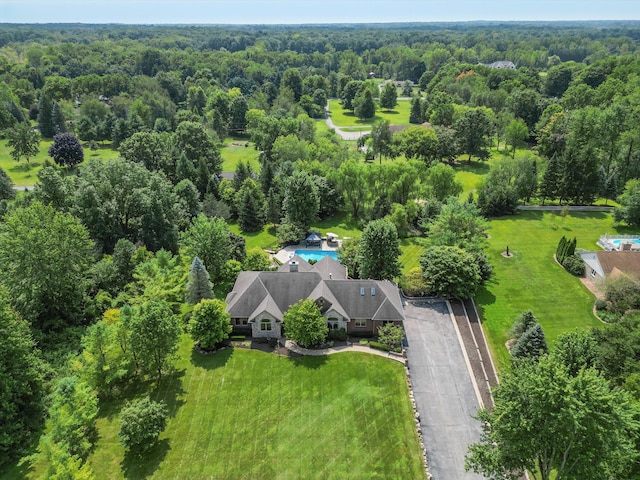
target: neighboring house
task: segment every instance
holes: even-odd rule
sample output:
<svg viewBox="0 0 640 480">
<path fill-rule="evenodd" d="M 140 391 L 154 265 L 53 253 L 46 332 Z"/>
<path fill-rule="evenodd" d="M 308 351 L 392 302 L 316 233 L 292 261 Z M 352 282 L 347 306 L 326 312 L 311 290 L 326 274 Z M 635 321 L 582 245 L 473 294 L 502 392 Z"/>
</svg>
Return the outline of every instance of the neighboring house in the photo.
<svg viewBox="0 0 640 480">
<path fill-rule="evenodd" d="M 346 267 L 327 255 L 313 266 L 296 255 L 274 272 L 263 272 L 245 271 L 240 273 L 232 290 L 226 297 L 227 308 L 234 328 L 237 332 L 251 333 L 253 337 L 277 338 L 283 335 L 282 322 L 283 316 L 290 306 L 303 299 L 313 299 L 320 308 L 322 314 L 327 320 L 327 326 L 331 329 L 344 328 L 350 336 L 376 336 L 378 327 L 388 323 L 402 324 L 404 317 L 403 306 L 397 286 L 388 281 L 348 279 Z"/>
<path fill-rule="evenodd" d="M 597 283 L 608 278 L 624 274 L 640 279 L 640 252 L 628 250 L 622 251 L 588 251 L 579 253 L 585 263 L 585 273 L 586 277 Z"/>
<path fill-rule="evenodd" d="M 497 61 L 490 64 L 483 64 L 486 66 L 490 68 L 497 69 L 510 69 L 515 70 L 516 66 L 513 62 L 509 61 Z"/>
</svg>

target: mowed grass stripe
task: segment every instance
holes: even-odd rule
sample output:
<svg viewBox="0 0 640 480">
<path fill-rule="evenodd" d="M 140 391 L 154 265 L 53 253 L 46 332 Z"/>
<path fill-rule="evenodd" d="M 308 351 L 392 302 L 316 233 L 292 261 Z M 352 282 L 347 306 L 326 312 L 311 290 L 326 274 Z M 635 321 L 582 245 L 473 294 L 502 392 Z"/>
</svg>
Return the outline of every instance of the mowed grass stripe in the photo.
<svg viewBox="0 0 640 480">
<path fill-rule="evenodd" d="M 377 356 L 358 353 L 344 353 L 327 357 L 308 357 L 292 359 L 255 351 L 232 349 L 205 356 L 192 352 L 190 339 L 184 337 L 181 346 L 176 375 L 166 377 L 152 397 L 165 399 L 173 415 L 158 444 L 138 466 L 122 461 L 124 453 L 117 440 L 121 402 L 112 401 L 101 411 L 110 413 L 99 420 L 101 438 L 90 461 L 97 478 L 138 478 L 328 479 L 333 478 L 425 478 L 402 365 Z M 110 431 L 110 441 L 106 442 L 104 431 Z"/>
</svg>

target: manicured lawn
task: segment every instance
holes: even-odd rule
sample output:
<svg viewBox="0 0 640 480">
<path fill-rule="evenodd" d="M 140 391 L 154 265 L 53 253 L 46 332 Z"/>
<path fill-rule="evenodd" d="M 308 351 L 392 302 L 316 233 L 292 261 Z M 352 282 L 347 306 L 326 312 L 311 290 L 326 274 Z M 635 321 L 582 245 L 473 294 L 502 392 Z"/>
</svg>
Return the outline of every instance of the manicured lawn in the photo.
<svg viewBox="0 0 640 480">
<path fill-rule="evenodd" d="M 103 403 L 98 421 L 99 441 L 89 461 L 97 479 L 141 478 L 176 479 L 226 478 L 240 479 L 425 478 L 403 366 L 382 357 L 360 353 L 345 353 L 324 357 L 306 357 L 291 359 L 263 352 L 240 349 L 228 349 L 209 356 L 202 356 L 192 350 L 192 342 L 185 336 L 182 341 L 176 374 L 165 379 L 150 397 L 167 402 L 171 417 L 158 445 L 142 459 L 125 457 L 118 440 L 119 413 L 124 401 Z"/>
<path fill-rule="evenodd" d="M 463 191 L 459 198 L 466 199 L 471 191 L 472 192 L 476 193 L 484 176 L 489 173 L 490 167 L 489 162 L 484 162 L 475 160 L 470 163 L 465 160 L 458 160 L 459 163 L 454 166 L 456 173 L 456 179 L 462 183 L 463 187 Z"/>
<path fill-rule="evenodd" d="M 399 100 L 394 110 L 388 111 L 377 108 L 375 117 L 364 121 L 357 118 L 351 111 L 343 110 L 339 100 L 329 100 L 329 107 L 330 115 L 334 124 L 339 127 L 346 126 L 372 125 L 382 119 L 389 120 L 391 124 L 398 125 L 409 125 L 410 104 L 410 100 Z"/>
<path fill-rule="evenodd" d="M 412 269 L 420 266 L 419 260 L 425 249 L 423 243 L 424 239 L 414 237 L 410 238 L 401 239 L 400 243 L 401 253 L 399 260 L 401 264 L 403 274 L 407 273 Z"/>
<path fill-rule="evenodd" d="M 245 233 L 240 231 L 239 225 L 235 222 L 231 222 L 229 225 L 229 229 L 235 233 L 240 234 L 246 239 L 246 249 L 255 248 L 267 249 L 270 250 L 277 249 L 278 243 L 276 236 L 276 231 L 272 224 L 268 224 L 262 231 Z"/>
<path fill-rule="evenodd" d="M 242 139 L 227 138 L 224 143 L 224 146 L 220 149 L 220 153 L 223 160 L 222 169 L 223 172 L 234 172 L 239 162 L 249 162 L 254 172 L 259 172 L 260 164 L 258 160 L 259 152 L 254 147 L 253 143 L 249 143 L 249 147 L 244 147 L 248 140 Z"/>
<path fill-rule="evenodd" d="M 49 140 L 40 142 L 39 153 L 34 157 L 30 159 L 29 166 L 23 157 L 20 162 L 14 161 L 10 155 L 10 149 L 6 144 L 6 139 L 0 142 L 0 167 L 9 175 L 15 186 L 33 186 L 37 181 L 37 173 L 42 167 L 46 160 L 53 161 L 48 155 L 48 149 L 52 142 Z M 110 160 L 119 157 L 119 152 L 107 146 L 94 151 L 87 148 L 84 149 L 85 161 L 94 158 L 101 158 L 106 160 Z"/>
<path fill-rule="evenodd" d="M 477 294 L 476 302 L 484 320 L 484 330 L 499 368 L 505 368 L 510 360 L 505 346 L 506 334 L 516 316 L 524 310 L 531 309 L 542 324 L 547 340 L 551 345 L 560 333 L 577 328 L 586 328 L 602 325 L 592 314 L 594 297 L 577 278 L 570 275 L 552 260 L 561 236 L 576 237 L 578 248 L 597 249 L 596 242 L 600 235 L 607 233 L 631 233 L 628 229 L 614 227 L 612 219 L 608 213 L 596 212 L 575 212 L 562 219 L 558 212 L 537 212 L 527 211 L 511 217 L 504 217 L 491 220 L 489 246 L 486 251 L 489 259 L 494 268 L 494 274 L 488 285 Z M 507 245 L 514 256 L 508 259 L 501 256 Z"/>
</svg>

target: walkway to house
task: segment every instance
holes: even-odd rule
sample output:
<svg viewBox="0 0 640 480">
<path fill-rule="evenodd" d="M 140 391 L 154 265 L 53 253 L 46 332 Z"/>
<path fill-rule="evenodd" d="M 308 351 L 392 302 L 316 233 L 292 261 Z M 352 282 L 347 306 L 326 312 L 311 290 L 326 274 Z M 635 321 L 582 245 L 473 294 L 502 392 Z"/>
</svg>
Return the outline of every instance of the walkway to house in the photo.
<svg viewBox="0 0 640 480">
<path fill-rule="evenodd" d="M 358 352 L 372 354 L 382 356 L 399 362 L 405 364 L 406 360 L 402 355 L 379 350 L 358 344 L 352 344 L 344 346 L 339 346 L 322 349 L 307 349 L 300 346 L 290 340 L 286 340 L 284 344 L 287 349 L 293 352 L 303 355 L 318 356 L 327 355 L 344 352 Z"/>
</svg>

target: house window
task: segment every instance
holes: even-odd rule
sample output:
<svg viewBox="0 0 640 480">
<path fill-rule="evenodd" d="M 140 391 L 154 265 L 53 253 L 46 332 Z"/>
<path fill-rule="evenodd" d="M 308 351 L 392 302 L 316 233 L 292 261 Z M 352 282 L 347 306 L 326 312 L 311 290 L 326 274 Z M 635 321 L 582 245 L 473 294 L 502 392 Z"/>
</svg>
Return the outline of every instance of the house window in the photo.
<svg viewBox="0 0 640 480">
<path fill-rule="evenodd" d="M 339 322 L 337 318 L 329 318 L 328 321 L 327 325 L 330 330 L 337 330 L 339 327 Z"/>
<path fill-rule="evenodd" d="M 240 326 L 246 326 L 248 323 L 248 319 L 246 318 L 236 318 L 235 321 L 235 325 Z"/>
<path fill-rule="evenodd" d="M 263 319 L 261 320 L 260 329 L 263 331 L 271 331 L 272 329 L 272 327 L 271 320 L 267 319 Z"/>
<path fill-rule="evenodd" d="M 363 328 L 367 326 L 367 321 L 365 320 L 356 320 L 355 323 L 355 327 L 359 328 Z"/>
<path fill-rule="evenodd" d="M 591 277 L 594 277 L 595 278 L 597 274 L 596 270 L 594 269 L 592 269 L 591 272 Z"/>
</svg>

